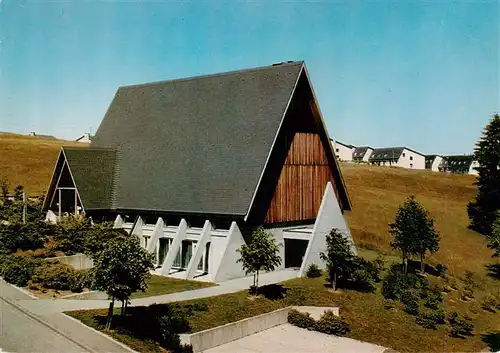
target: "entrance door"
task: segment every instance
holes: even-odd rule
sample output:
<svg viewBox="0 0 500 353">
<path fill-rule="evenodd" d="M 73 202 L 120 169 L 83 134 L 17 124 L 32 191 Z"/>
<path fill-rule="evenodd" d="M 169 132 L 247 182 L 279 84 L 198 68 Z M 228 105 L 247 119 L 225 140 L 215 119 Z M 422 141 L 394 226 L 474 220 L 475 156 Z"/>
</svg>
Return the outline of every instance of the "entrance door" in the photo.
<svg viewBox="0 0 500 353">
<path fill-rule="evenodd" d="M 308 240 L 296 239 L 285 239 L 285 268 L 300 268 L 308 245 Z"/>
</svg>

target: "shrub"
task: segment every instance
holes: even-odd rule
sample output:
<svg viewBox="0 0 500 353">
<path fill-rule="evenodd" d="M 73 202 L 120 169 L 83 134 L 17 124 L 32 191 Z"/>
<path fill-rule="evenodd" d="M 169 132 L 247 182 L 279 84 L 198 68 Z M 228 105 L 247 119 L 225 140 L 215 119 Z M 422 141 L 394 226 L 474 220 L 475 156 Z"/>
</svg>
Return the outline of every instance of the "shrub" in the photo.
<svg viewBox="0 0 500 353">
<path fill-rule="evenodd" d="M 448 269 L 447 265 L 441 263 L 436 266 L 436 270 L 439 277 L 446 278 Z"/>
<path fill-rule="evenodd" d="M 312 278 L 316 278 L 321 277 L 322 273 L 321 269 L 316 265 L 315 264 L 311 264 L 308 268 L 306 274 L 307 277 Z"/>
<path fill-rule="evenodd" d="M 298 311 L 294 309 L 292 309 L 288 314 L 288 322 L 293 325 L 298 327 L 307 329 L 311 330 L 315 329 L 315 324 L 316 324 L 315 320 L 311 317 L 309 313 L 303 313 Z"/>
<path fill-rule="evenodd" d="M 420 295 L 421 293 L 425 293 L 428 287 L 428 283 L 425 277 L 415 275 L 410 273 L 404 274 L 399 264 L 397 264 L 392 266 L 389 272 L 383 280 L 382 291 L 383 296 L 388 299 L 392 299 L 401 300 L 408 290 L 412 290 Z"/>
<path fill-rule="evenodd" d="M 316 331 L 332 335 L 345 336 L 350 330 L 348 323 L 341 317 L 336 316 L 331 310 L 329 310 L 324 312 L 324 313 L 314 326 Z"/>
<path fill-rule="evenodd" d="M 481 305 L 481 307 L 485 310 L 492 312 L 496 312 L 496 308 L 500 305 L 499 304 L 497 300 L 494 296 L 490 295 L 487 295 L 484 299 Z"/>
<path fill-rule="evenodd" d="M 404 311 L 412 315 L 418 315 L 419 313 L 419 298 L 417 293 L 413 290 L 408 290 L 406 291 L 405 291 L 401 299 L 404 305 Z"/>
<path fill-rule="evenodd" d="M 427 329 L 431 329 L 436 330 L 437 328 L 437 326 L 435 322 L 431 319 L 429 315 L 424 314 L 420 314 L 416 319 L 416 323 L 420 326 L 421 326 Z"/>
<path fill-rule="evenodd" d="M 434 286 L 426 292 L 426 301 L 423 305 L 431 309 L 436 310 L 440 307 L 439 306 L 443 301 L 443 296 L 441 292 L 441 287 L 440 289 L 438 286 Z"/>
<path fill-rule="evenodd" d="M 74 282 L 75 272 L 74 268 L 69 265 L 57 262 L 47 261 L 43 261 L 41 265 L 35 269 L 32 278 L 32 282 L 40 285 L 45 288 L 59 290 L 66 290 L 70 288 L 70 284 Z"/>
<path fill-rule="evenodd" d="M 416 323 L 421 326 L 428 329 L 433 329 L 433 330 L 437 329 L 437 325 L 444 324 L 445 322 L 445 316 L 444 311 L 440 309 L 440 310 L 435 311 L 428 314 L 420 314 L 416 319 Z"/>
<path fill-rule="evenodd" d="M 75 270 L 75 271 L 71 280 L 70 281 L 69 286 L 69 290 L 70 290 L 75 293 L 79 293 L 83 291 L 84 288 L 91 288 L 91 284 L 92 280 L 91 275 L 91 271 L 87 270 Z"/>
<path fill-rule="evenodd" d="M 457 312 L 453 312 L 448 318 L 448 320 L 451 326 L 450 335 L 453 337 L 472 336 L 474 327 L 473 323 L 461 316 Z"/>
<path fill-rule="evenodd" d="M 0 224 L 0 246 L 4 253 L 12 253 L 18 250 L 31 250 L 43 247 L 45 241 L 45 237 L 39 233 L 35 223 L 29 223 L 25 224 L 21 223 L 12 223 L 10 224 Z"/>
<path fill-rule="evenodd" d="M 17 286 L 22 287 L 27 285 L 29 280 L 32 278 L 35 268 L 40 264 L 41 260 L 27 256 L 17 255 L 12 255 L 8 256 L 3 256 L 0 260 L 0 274 L 4 279 L 6 281 Z"/>
</svg>

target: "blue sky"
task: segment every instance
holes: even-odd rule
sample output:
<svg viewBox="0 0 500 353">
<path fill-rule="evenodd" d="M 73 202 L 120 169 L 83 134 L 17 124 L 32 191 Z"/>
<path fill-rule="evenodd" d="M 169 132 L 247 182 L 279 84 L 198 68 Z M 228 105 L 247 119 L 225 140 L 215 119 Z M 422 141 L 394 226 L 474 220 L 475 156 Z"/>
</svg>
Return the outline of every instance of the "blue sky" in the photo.
<svg viewBox="0 0 500 353">
<path fill-rule="evenodd" d="M 0 0 L 0 131 L 26 133 L 33 131 L 74 139 L 91 128 L 95 132 L 119 86 L 260 66 L 288 60 L 305 60 L 330 134 L 334 138 L 347 143 L 377 147 L 405 145 L 425 153 L 470 153 L 488 119 L 500 109 L 499 1 L 327 1 L 263 2 L 139 1 L 50 1 Z"/>
</svg>

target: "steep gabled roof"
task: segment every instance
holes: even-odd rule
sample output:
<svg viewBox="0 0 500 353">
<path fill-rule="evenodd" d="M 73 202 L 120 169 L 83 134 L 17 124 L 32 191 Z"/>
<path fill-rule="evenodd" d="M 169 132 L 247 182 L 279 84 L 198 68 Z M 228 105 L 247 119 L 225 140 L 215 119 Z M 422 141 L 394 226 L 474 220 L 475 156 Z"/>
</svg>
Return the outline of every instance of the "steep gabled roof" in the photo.
<svg viewBox="0 0 500 353">
<path fill-rule="evenodd" d="M 123 87 L 119 88 L 91 144 L 93 148 L 114 148 L 120 153 L 119 172 L 115 178 L 116 198 L 113 203 L 116 209 L 159 211 L 182 213 L 213 214 L 244 216 L 248 212 L 262 174 L 296 86 L 303 69 L 303 62 L 293 62 L 254 69 L 169 81 Z"/>
<path fill-rule="evenodd" d="M 212 214 L 241 217 L 248 216 L 260 183 L 278 136 L 299 80 L 309 85 L 315 105 L 314 94 L 303 62 L 290 62 L 261 68 L 169 81 L 123 87 L 119 88 L 89 148 L 64 148 L 61 153 L 68 162 L 85 210 L 96 209 L 147 211 L 186 214 Z M 336 180 L 343 209 L 350 209 L 350 201 L 330 144 L 328 144 L 326 153 L 332 157 L 331 169 Z M 320 115 L 320 134 L 329 139 Z M 59 160 L 55 170 L 61 169 Z"/>
<path fill-rule="evenodd" d="M 115 176 L 117 157 L 117 151 L 110 149 L 96 148 L 62 147 L 54 171 L 44 204 L 43 208 L 48 207 L 54 193 L 56 184 L 66 162 L 72 178 L 83 206 L 85 210 L 108 209 L 112 209 L 113 199 L 113 183 Z"/>
</svg>

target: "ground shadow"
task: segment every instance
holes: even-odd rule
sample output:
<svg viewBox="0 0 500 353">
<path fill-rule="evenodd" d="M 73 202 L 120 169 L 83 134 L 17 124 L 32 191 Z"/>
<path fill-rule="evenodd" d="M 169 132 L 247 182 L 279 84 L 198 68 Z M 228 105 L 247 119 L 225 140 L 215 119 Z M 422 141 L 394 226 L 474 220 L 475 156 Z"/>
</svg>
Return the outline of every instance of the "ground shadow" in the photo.
<svg viewBox="0 0 500 353">
<path fill-rule="evenodd" d="M 500 332 L 498 331 L 496 332 L 491 332 L 486 334 L 482 334 L 481 337 L 482 341 L 486 344 L 487 344 L 491 351 L 496 352 L 500 350 Z"/>
<path fill-rule="evenodd" d="M 408 262 L 408 272 L 414 273 L 419 272 L 420 272 L 421 266 L 421 265 L 420 261 L 413 260 L 409 259 Z M 424 273 L 434 276 L 438 277 L 439 273 L 436 268 L 426 263 L 424 265 Z"/>
<path fill-rule="evenodd" d="M 283 299 L 287 293 L 288 289 L 281 284 L 270 284 L 261 287 L 258 289 L 258 293 L 262 295 L 267 299 L 272 300 L 276 300 Z"/>
<path fill-rule="evenodd" d="M 488 277 L 489 276 L 493 278 L 500 279 L 500 264 L 489 264 L 487 265 L 486 265 Z"/>
</svg>

